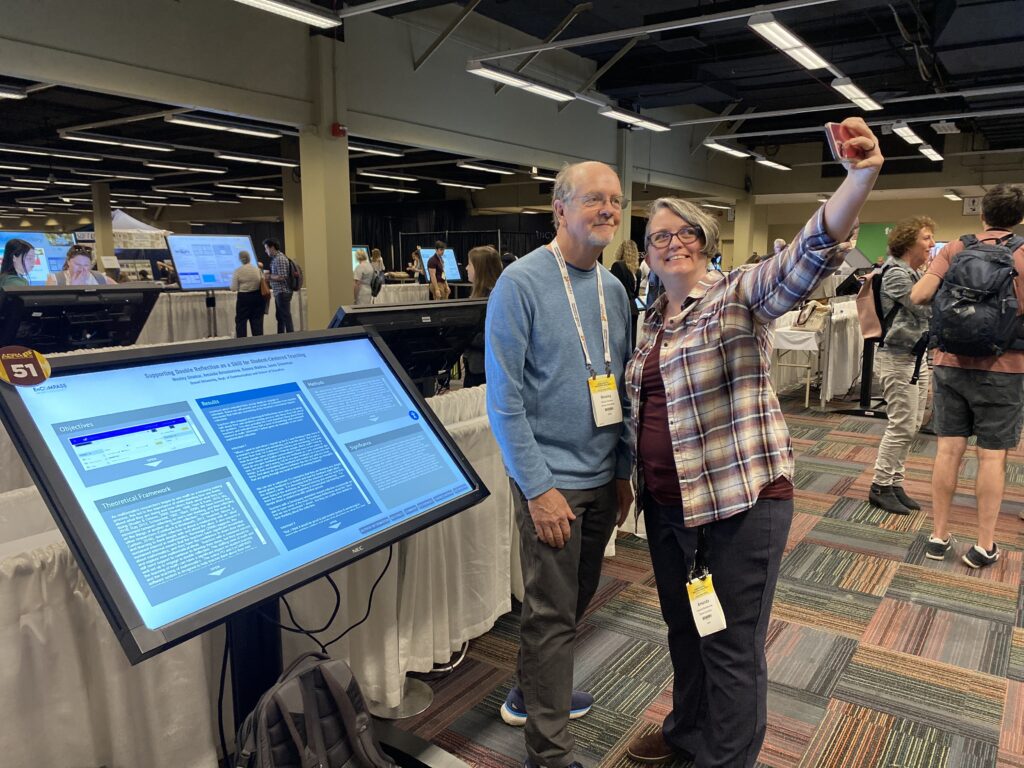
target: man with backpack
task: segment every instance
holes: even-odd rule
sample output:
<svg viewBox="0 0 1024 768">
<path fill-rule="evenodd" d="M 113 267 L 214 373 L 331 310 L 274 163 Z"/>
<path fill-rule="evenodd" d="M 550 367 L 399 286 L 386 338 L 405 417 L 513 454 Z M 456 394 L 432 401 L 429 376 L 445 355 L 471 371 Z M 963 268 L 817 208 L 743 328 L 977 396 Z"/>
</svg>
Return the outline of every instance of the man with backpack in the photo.
<svg viewBox="0 0 1024 768">
<path fill-rule="evenodd" d="M 939 441 L 933 472 L 933 530 L 926 547 L 926 557 L 941 561 L 953 544 L 947 523 L 960 465 L 970 435 L 977 436 L 978 469 L 975 486 L 978 520 L 978 540 L 961 558 L 970 568 L 979 569 L 997 562 L 1000 553 L 993 539 L 1003 494 L 1007 451 L 1018 446 L 1024 415 L 1024 339 L 1020 315 L 1024 302 L 1024 240 L 1010 231 L 1024 220 L 1024 187 L 1000 184 L 987 191 L 982 201 L 983 232 L 966 235 L 944 247 L 911 292 L 911 300 L 918 304 L 933 302 L 932 343 L 937 346 L 934 363 L 934 429 Z"/>
<path fill-rule="evenodd" d="M 293 291 L 292 262 L 280 249 L 280 243 L 273 239 L 265 239 L 263 243 L 266 254 L 271 260 L 270 273 L 270 281 L 274 299 L 278 333 L 293 332 L 294 328 L 291 312 L 291 303 Z"/>
</svg>

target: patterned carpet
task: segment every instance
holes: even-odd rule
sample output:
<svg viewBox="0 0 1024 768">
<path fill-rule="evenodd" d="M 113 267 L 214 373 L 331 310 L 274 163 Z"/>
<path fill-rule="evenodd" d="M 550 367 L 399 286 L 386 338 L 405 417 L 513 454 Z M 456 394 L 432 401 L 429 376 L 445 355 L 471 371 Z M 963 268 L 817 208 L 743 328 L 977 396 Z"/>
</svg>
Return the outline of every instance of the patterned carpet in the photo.
<svg viewBox="0 0 1024 768">
<path fill-rule="evenodd" d="M 803 410 L 801 401 L 783 401 L 797 454 L 795 517 L 783 564 L 767 642 L 770 681 L 768 734 L 758 765 L 776 768 L 826 766 L 833 768 L 1024 768 L 1024 522 L 1017 516 L 1024 507 L 1024 450 L 1013 451 L 996 538 L 1003 552 L 999 563 L 978 573 L 959 562 L 975 535 L 973 492 L 978 461 L 968 449 L 950 523 L 957 545 L 944 562 L 927 561 L 923 553 L 929 530 L 931 464 L 936 438 L 922 435 L 914 442 L 905 487 L 926 508 L 911 516 L 890 516 L 866 503 L 874 457 L 885 421 Z M 570 724 L 577 742 L 577 758 L 586 766 L 635 766 L 623 753 L 632 736 L 658 728 L 670 705 L 671 668 L 646 543 L 633 535 L 617 541 L 617 556 L 606 561 L 601 588 L 579 632 L 575 674 L 577 687 L 593 692 L 597 702 L 589 715 Z M 525 755 L 522 730 L 504 725 L 497 711 L 512 681 L 518 637 L 518 616 L 509 613 L 491 632 L 472 642 L 467 660 L 449 677 L 432 682 L 436 698 L 427 713 L 401 724 L 475 766 L 520 766 Z"/>
</svg>

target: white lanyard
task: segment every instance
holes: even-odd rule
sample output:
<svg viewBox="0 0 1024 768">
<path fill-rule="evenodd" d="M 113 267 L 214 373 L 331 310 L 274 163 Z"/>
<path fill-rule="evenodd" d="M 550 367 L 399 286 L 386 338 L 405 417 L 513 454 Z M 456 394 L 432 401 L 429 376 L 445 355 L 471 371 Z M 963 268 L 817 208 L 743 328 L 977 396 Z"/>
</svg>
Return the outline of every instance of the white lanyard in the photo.
<svg viewBox="0 0 1024 768">
<path fill-rule="evenodd" d="M 565 290 L 585 358 L 585 364 L 592 379 L 597 376 L 593 367 L 579 313 L 565 260 L 557 241 L 553 240 L 548 248 L 553 252 L 561 273 Z M 603 352 L 607 375 L 611 375 L 611 358 L 609 336 L 609 330 L 600 264 L 595 264 L 602 332 Z"/>
</svg>

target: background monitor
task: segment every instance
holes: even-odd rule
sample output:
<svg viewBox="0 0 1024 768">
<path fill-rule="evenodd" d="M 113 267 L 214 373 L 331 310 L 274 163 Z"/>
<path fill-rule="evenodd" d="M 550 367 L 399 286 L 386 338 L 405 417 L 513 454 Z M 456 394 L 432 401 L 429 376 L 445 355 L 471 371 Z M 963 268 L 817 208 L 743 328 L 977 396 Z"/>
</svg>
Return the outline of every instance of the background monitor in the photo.
<svg viewBox="0 0 1024 768">
<path fill-rule="evenodd" d="M 48 276 L 52 272 L 58 272 L 62 270 L 68 248 L 75 243 L 72 235 L 65 233 L 59 233 L 35 231 L 9 231 L 0 233 L 0 249 L 6 246 L 8 241 L 16 238 L 24 240 L 33 245 L 36 251 L 37 261 L 28 276 L 30 285 L 44 285 Z"/>
<path fill-rule="evenodd" d="M 282 335 L 57 358 L 49 381 L 34 387 L 0 386 L 0 414 L 131 662 L 136 663 L 248 608 L 309 581 L 469 507 L 488 496 L 487 489 L 379 340 L 357 330 Z"/>
<path fill-rule="evenodd" d="M 358 326 L 372 329 L 380 335 L 406 373 L 420 385 L 421 391 L 428 395 L 434 394 L 434 386 L 439 374 L 445 376 L 456 363 L 477 334 L 483 332 L 487 299 L 473 299 L 456 301 L 409 304 L 343 306 L 339 308 L 330 324 L 330 328 Z"/>
<path fill-rule="evenodd" d="M 209 290 L 230 288 L 232 272 L 241 265 L 238 256 L 240 251 L 247 251 L 251 257 L 251 265 L 258 262 L 249 236 L 223 235 L 168 235 L 167 242 L 182 290 Z"/>
<path fill-rule="evenodd" d="M 444 251 L 443 257 L 445 277 L 447 281 L 462 281 L 462 277 L 455 253 L 454 249 L 448 248 Z M 425 270 L 430 259 L 436 254 L 436 248 L 424 246 L 419 246 L 422 261 Z"/>
<path fill-rule="evenodd" d="M 49 353 L 117 346 L 129 346 L 136 342 L 162 290 L 159 283 L 136 283 L 128 285 L 9 287 L 0 293 L 0 345 L 19 344 L 43 353 Z"/>
<path fill-rule="evenodd" d="M 358 264 L 357 254 L 361 253 L 366 256 L 367 261 L 369 261 L 370 255 L 370 250 L 369 246 L 353 246 L 352 247 L 352 267 L 354 272 Z"/>
</svg>

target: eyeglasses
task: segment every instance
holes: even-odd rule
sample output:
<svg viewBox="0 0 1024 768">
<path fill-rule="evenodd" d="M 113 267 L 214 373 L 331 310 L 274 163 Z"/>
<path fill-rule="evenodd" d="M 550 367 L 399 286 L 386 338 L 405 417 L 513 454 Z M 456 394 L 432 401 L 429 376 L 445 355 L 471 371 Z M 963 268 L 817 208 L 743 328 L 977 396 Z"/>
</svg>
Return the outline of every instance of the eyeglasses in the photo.
<svg viewBox="0 0 1024 768">
<path fill-rule="evenodd" d="M 583 195 L 577 197 L 581 206 L 586 209 L 591 209 L 609 204 L 614 208 L 621 210 L 629 204 L 629 199 L 621 195 L 614 195 L 607 199 L 604 195 L 591 193 Z"/>
<path fill-rule="evenodd" d="M 659 248 L 667 248 L 671 243 L 673 237 L 677 238 L 682 245 L 688 245 L 704 237 L 703 230 L 699 227 L 686 226 L 674 233 L 666 231 L 660 231 L 650 234 L 647 238 L 647 245 Z"/>
</svg>

